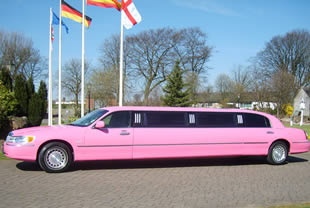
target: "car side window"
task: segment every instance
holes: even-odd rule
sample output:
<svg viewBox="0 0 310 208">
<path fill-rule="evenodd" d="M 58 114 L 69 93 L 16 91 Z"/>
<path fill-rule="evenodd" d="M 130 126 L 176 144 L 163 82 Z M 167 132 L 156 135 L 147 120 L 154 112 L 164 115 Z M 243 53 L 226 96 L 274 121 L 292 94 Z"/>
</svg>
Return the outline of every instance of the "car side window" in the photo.
<svg viewBox="0 0 310 208">
<path fill-rule="evenodd" d="M 172 127 L 170 128 L 177 127 L 185 127 L 187 126 L 187 122 L 186 117 L 187 116 L 186 112 L 178 112 L 154 111 L 150 111 L 148 112 L 144 112 L 144 120 L 143 118 L 144 126 L 147 127 Z"/>
<path fill-rule="evenodd" d="M 105 128 L 125 128 L 130 126 L 130 112 L 126 111 L 121 111 L 117 112 L 114 112 L 104 118 L 103 120 L 105 124 Z"/>
<path fill-rule="evenodd" d="M 197 113 L 197 125 L 200 127 L 212 127 L 216 128 L 221 127 L 225 128 L 236 127 L 237 125 L 235 119 L 236 121 L 236 118 L 235 113 L 233 113 L 227 112 L 229 113 L 223 112 L 199 112 L 201 113 Z"/>
<path fill-rule="evenodd" d="M 261 128 L 267 127 L 271 127 L 270 124 L 269 120 L 265 117 L 261 115 L 254 114 L 248 113 L 246 113 L 242 116 L 244 116 L 246 123 L 246 127 L 263 127 Z"/>
</svg>

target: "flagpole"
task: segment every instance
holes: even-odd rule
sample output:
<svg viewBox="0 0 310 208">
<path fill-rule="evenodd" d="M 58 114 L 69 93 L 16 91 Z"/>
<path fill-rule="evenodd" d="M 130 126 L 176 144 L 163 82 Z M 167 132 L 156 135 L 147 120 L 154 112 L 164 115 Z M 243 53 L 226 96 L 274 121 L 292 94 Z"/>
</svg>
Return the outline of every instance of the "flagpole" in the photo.
<svg viewBox="0 0 310 208">
<path fill-rule="evenodd" d="M 60 6 L 59 29 L 59 77 L 58 98 L 58 124 L 61 125 L 61 95 L 61 81 L 62 83 L 61 76 L 61 66 L 62 62 L 61 57 L 62 59 L 61 50 L 62 34 L 62 4 L 62 0 L 60 0 Z"/>
<path fill-rule="evenodd" d="M 81 117 L 85 116 L 84 115 L 84 65 L 85 59 L 84 61 L 85 55 L 85 40 L 84 42 L 85 36 L 85 4 L 85 0 L 81 0 L 83 1 L 82 22 L 82 61 L 81 80 Z"/>
<path fill-rule="evenodd" d="M 119 79 L 119 106 L 123 106 L 123 12 L 121 8 L 121 26 L 120 43 L 120 68 L 119 72 L 120 70 Z M 123 4 L 123 1 L 122 2 Z"/>
<path fill-rule="evenodd" d="M 49 37 L 49 79 L 48 96 L 48 126 L 51 126 L 52 124 L 52 117 L 53 119 L 52 112 L 52 14 L 52 8 L 50 8 L 50 22 L 49 26 L 50 30 Z"/>
</svg>

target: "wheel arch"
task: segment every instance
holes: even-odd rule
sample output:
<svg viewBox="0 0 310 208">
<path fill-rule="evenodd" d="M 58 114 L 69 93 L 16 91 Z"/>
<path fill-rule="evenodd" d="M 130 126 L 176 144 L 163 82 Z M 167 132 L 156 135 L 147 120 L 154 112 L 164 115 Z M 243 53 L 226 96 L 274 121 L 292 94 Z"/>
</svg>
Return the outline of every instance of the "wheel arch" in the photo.
<svg viewBox="0 0 310 208">
<path fill-rule="evenodd" d="M 38 160 L 40 152 L 45 145 L 49 143 L 55 142 L 59 142 L 65 144 L 70 150 L 72 154 L 72 159 L 74 162 L 74 151 L 72 145 L 68 142 L 64 140 L 56 139 L 51 139 L 53 140 L 49 140 L 41 144 L 37 151 L 36 158 L 36 160 Z"/>
<path fill-rule="evenodd" d="M 288 154 L 290 151 L 290 147 L 291 145 L 289 141 L 285 139 L 281 138 L 275 140 L 270 144 L 269 149 L 274 143 L 279 142 L 284 142 L 287 146 L 288 150 Z"/>
</svg>

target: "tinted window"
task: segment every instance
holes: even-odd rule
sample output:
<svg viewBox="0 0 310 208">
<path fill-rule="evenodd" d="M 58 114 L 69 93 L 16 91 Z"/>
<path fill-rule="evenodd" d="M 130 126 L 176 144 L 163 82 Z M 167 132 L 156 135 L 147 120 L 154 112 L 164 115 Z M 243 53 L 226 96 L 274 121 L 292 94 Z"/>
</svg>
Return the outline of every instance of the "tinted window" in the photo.
<svg viewBox="0 0 310 208">
<path fill-rule="evenodd" d="M 196 113 L 197 125 L 201 127 L 235 127 L 236 125 L 235 118 L 235 114 L 233 113 L 212 112 L 211 112 L 199 112 L 201 113 Z"/>
<path fill-rule="evenodd" d="M 121 111 L 119 112 L 115 112 L 109 115 L 102 120 L 105 122 L 105 127 L 108 128 L 122 128 L 129 127 L 130 119 L 130 113 L 127 111 Z"/>
<path fill-rule="evenodd" d="M 164 112 L 160 111 L 154 112 L 150 111 L 152 112 L 145 112 L 144 115 L 144 126 L 151 127 L 185 127 L 187 122 L 186 121 L 186 113 L 184 112 Z"/>
<path fill-rule="evenodd" d="M 246 127 L 270 127 L 270 124 L 268 119 L 263 116 L 255 114 L 245 113 L 247 114 L 243 114 L 243 115 L 245 119 Z"/>
</svg>

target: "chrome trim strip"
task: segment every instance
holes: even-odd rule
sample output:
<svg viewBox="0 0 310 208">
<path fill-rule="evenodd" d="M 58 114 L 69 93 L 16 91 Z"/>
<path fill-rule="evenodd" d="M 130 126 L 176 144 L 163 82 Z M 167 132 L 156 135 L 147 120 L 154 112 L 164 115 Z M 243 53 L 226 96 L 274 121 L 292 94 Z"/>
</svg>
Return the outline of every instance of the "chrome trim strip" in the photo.
<svg viewBox="0 0 310 208">
<path fill-rule="evenodd" d="M 295 144 L 302 143 L 310 143 L 310 141 L 302 141 L 298 142 L 293 142 L 293 144 L 297 143 Z"/>
<path fill-rule="evenodd" d="M 268 142 L 244 142 L 244 144 L 268 144 Z"/>
<path fill-rule="evenodd" d="M 241 143 L 238 142 L 234 143 L 190 143 L 174 144 L 137 144 L 132 146 L 177 146 L 192 145 L 220 145 L 235 144 L 243 144 Z"/>
<path fill-rule="evenodd" d="M 190 143 L 172 144 L 144 144 L 126 145 L 79 145 L 76 147 L 128 147 L 132 146 L 133 147 L 138 146 L 136 147 L 143 146 L 184 146 L 188 145 L 192 146 L 197 145 L 229 145 L 246 144 L 268 144 L 268 142 L 233 142 L 231 143 Z"/>
<path fill-rule="evenodd" d="M 21 144 L 11 143 L 6 143 L 7 146 L 21 147 L 33 147 L 36 145 L 32 144 L 24 144 L 26 145 Z"/>
<path fill-rule="evenodd" d="M 131 147 L 134 145 L 79 145 L 76 147 Z"/>
</svg>

